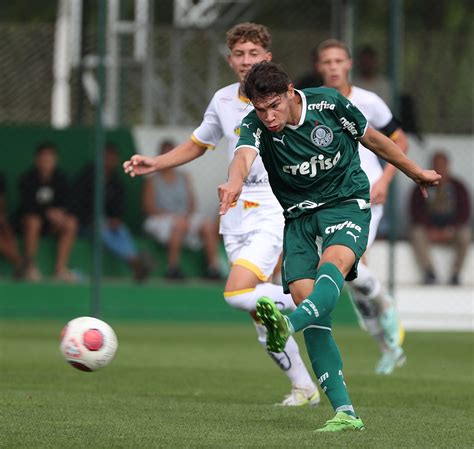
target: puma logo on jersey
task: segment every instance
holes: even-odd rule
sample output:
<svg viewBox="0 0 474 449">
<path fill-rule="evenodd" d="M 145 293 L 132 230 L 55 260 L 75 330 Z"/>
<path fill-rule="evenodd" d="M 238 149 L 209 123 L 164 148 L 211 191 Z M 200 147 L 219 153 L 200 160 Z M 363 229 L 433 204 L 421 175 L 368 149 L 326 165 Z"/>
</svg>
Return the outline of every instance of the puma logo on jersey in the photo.
<svg viewBox="0 0 474 449">
<path fill-rule="evenodd" d="M 309 175 L 310 178 L 315 177 L 319 171 L 324 171 L 332 169 L 336 165 L 340 159 L 341 155 L 339 151 L 338 151 L 334 158 L 325 158 L 323 154 L 315 155 L 309 160 L 296 165 L 286 165 L 282 167 L 283 172 L 288 173 L 292 175 Z"/>
<path fill-rule="evenodd" d="M 284 140 L 286 136 L 284 134 L 281 139 L 278 138 L 274 136 L 272 137 L 273 139 L 273 141 L 281 143 L 284 146 L 286 146 L 285 142 L 284 141 Z"/>
<path fill-rule="evenodd" d="M 347 231 L 346 234 L 351 235 L 354 239 L 356 243 L 357 241 L 357 239 L 361 236 L 357 236 L 350 231 Z"/>
<path fill-rule="evenodd" d="M 250 126 L 252 122 L 248 123 L 242 123 L 242 126 L 244 126 L 248 128 L 249 130 L 250 128 Z"/>
<path fill-rule="evenodd" d="M 345 221 L 345 222 L 330 226 L 326 227 L 325 230 L 325 234 L 331 234 L 337 231 L 338 230 L 345 229 L 343 228 L 353 229 L 358 232 L 361 232 L 361 228 L 359 225 L 355 224 L 351 221 Z M 350 231 L 346 232 L 349 233 Z"/>
</svg>

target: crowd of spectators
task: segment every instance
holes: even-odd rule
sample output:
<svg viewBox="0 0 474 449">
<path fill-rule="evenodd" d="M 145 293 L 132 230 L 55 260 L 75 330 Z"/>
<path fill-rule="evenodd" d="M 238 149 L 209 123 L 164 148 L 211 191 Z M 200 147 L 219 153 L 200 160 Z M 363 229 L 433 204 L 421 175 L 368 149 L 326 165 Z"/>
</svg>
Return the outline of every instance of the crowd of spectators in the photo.
<svg viewBox="0 0 474 449">
<path fill-rule="evenodd" d="M 53 279 L 65 282 L 79 282 L 77 274 L 69 268 L 70 255 L 77 238 L 92 239 L 94 223 L 94 200 L 95 166 L 92 160 L 70 178 L 61 170 L 56 144 L 49 142 L 39 144 L 33 154 L 32 166 L 24 171 L 17 181 L 19 201 L 15 208 L 9 208 L 6 176 L 0 172 L 0 254 L 12 267 L 11 271 L 14 278 L 35 282 L 43 279 L 43 273 L 36 260 L 41 237 L 50 236 L 56 240 L 56 250 Z M 447 271 L 448 283 L 454 286 L 461 283 L 460 277 L 472 236 L 470 221 L 471 201 L 469 190 L 463 182 L 452 174 L 447 153 L 438 149 L 432 156 L 432 168 L 444 176 L 439 186 L 430 190 L 428 198 L 423 198 L 418 187 L 413 189 L 408 204 L 411 221 L 409 237 L 421 272 L 421 283 L 427 285 L 438 283 L 440 271 Z M 175 168 L 145 177 L 140 199 L 143 215 L 142 232 L 149 240 L 165 247 L 167 254 L 165 277 L 172 280 L 180 280 L 186 278 L 181 265 L 182 247 L 203 251 L 208 264 L 203 277 L 212 280 L 223 280 L 219 267 L 218 249 L 219 243 L 217 217 L 213 220 L 197 212 L 190 177 Z M 138 282 L 146 280 L 154 270 L 155 262 L 149 252 L 138 252 L 134 236 L 124 218 L 126 206 L 125 184 L 119 175 L 121 168 L 120 152 L 115 144 L 107 142 L 104 152 L 104 216 L 100 235 L 105 248 L 128 265 L 134 280 Z M 452 266 L 447 268 L 445 263 L 435 265 L 429 251 L 433 244 L 453 247 L 454 255 Z M 164 153 L 175 147 L 172 141 L 162 141 L 157 153 Z"/>
<path fill-rule="evenodd" d="M 32 166 L 21 174 L 17 182 L 19 196 L 18 205 L 10 210 L 7 203 L 8 195 L 5 175 L 0 173 L 0 257 L 4 257 L 12 266 L 12 274 L 15 279 L 37 282 L 43 279 L 44 273 L 36 260 L 42 236 L 49 236 L 55 240 L 56 246 L 53 278 L 59 281 L 72 283 L 80 281 L 80 277 L 69 265 L 71 252 L 78 237 L 92 240 L 94 225 L 95 166 L 92 160 L 70 178 L 62 171 L 56 145 L 50 141 L 38 145 L 34 152 Z M 165 276 L 170 279 L 184 279 L 185 275 L 180 266 L 181 246 L 186 245 L 195 250 L 203 248 L 209 264 L 204 277 L 213 280 L 223 279 L 219 269 L 218 249 L 219 239 L 216 220 L 212 221 L 195 212 L 194 200 L 189 178 L 183 173 L 174 170 L 163 174 L 163 180 L 153 177 L 145 181 L 141 199 L 146 217 L 144 225 L 145 233 L 160 244 L 168 247 L 168 266 Z M 135 282 L 147 280 L 156 265 L 150 252 L 139 252 L 133 235 L 124 219 L 126 204 L 125 186 L 119 175 L 121 168 L 120 154 L 115 144 L 107 143 L 104 150 L 104 212 L 100 234 L 105 248 L 128 265 Z M 170 143 L 164 142 L 162 148 L 164 152 Z"/>
</svg>

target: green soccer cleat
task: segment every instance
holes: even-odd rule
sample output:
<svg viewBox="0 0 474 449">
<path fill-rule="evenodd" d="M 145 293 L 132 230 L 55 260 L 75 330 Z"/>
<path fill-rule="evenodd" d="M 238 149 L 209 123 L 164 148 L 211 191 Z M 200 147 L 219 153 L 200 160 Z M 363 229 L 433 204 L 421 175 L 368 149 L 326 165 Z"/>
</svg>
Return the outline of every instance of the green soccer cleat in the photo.
<svg viewBox="0 0 474 449">
<path fill-rule="evenodd" d="M 273 301 L 267 297 L 262 297 L 258 299 L 256 306 L 256 314 L 267 330 L 267 349 L 270 351 L 279 353 L 284 351 L 287 341 L 291 334 L 287 319 L 277 308 Z"/>
<path fill-rule="evenodd" d="M 355 418 L 348 414 L 344 412 L 338 412 L 335 417 L 327 421 L 323 427 L 314 432 L 330 432 L 353 431 L 360 431 L 365 429 L 365 426 L 360 418 Z"/>
</svg>

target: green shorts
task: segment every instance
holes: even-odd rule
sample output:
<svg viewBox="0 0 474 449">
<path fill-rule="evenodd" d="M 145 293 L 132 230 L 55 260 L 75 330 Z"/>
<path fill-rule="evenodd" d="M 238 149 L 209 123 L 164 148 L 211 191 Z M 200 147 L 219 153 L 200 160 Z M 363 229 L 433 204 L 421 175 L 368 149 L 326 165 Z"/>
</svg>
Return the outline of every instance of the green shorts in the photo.
<svg viewBox="0 0 474 449">
<path fill-rule="evenodd" d="M 367 245 L 371 215 L 370 207 L 361 209 L 356 201 L 346 201 L 330 207 L 319 209 L 311 213 L 305 214 L 293 219 L 287 219 L 284 231 L 282 274 L 284 292 L 289 293 L 289 283 L 299 279 L 316 279 L 317 269 L 321 255 L 329 246 L 340 245 L 346 246 L 354 252 L 356 259 L 355 263 L 346 277 L 347 282 L 357 277 L 357 267 L 360 257 L 364 254 Z"/>
</svg>

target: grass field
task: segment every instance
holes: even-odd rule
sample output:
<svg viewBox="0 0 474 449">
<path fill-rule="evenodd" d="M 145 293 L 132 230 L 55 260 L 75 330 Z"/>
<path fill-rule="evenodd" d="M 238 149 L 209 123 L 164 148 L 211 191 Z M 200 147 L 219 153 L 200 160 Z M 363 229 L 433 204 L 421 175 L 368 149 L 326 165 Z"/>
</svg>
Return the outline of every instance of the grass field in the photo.
<svg viewBox="0 0 474 449">
<path fill-rule="evenodd" d="M 334 331 L 346 364 L 345 373 L 353 400 L 368 429 L 364 432 L 327 435 L 312 432 L 334 414 L 326 399 L 316 408 L 282 408 L 272 406 L 289 391 L 286 379 L 281 375 L 256 341 L 253 327 L 240 324 L 219 325 L 137 324 L 112 323 L 119 337 L 119 351 L 113 363 L 101 372 L 85 373 L 74 370 L 63 361 L 58 351 L 58 336 L 63 323 L 55 322 L 0 321 L 0 447 L 5 448 L 220 448 L 474 448 L 473 413 L 473 335 L 464 333 L 410 333 L 406 340 L 407 365 L 389 377 L 376 377 L 372 371 L 378 354 L 369 337 L 357 328 L 339 327 Z"/>
</svg>

